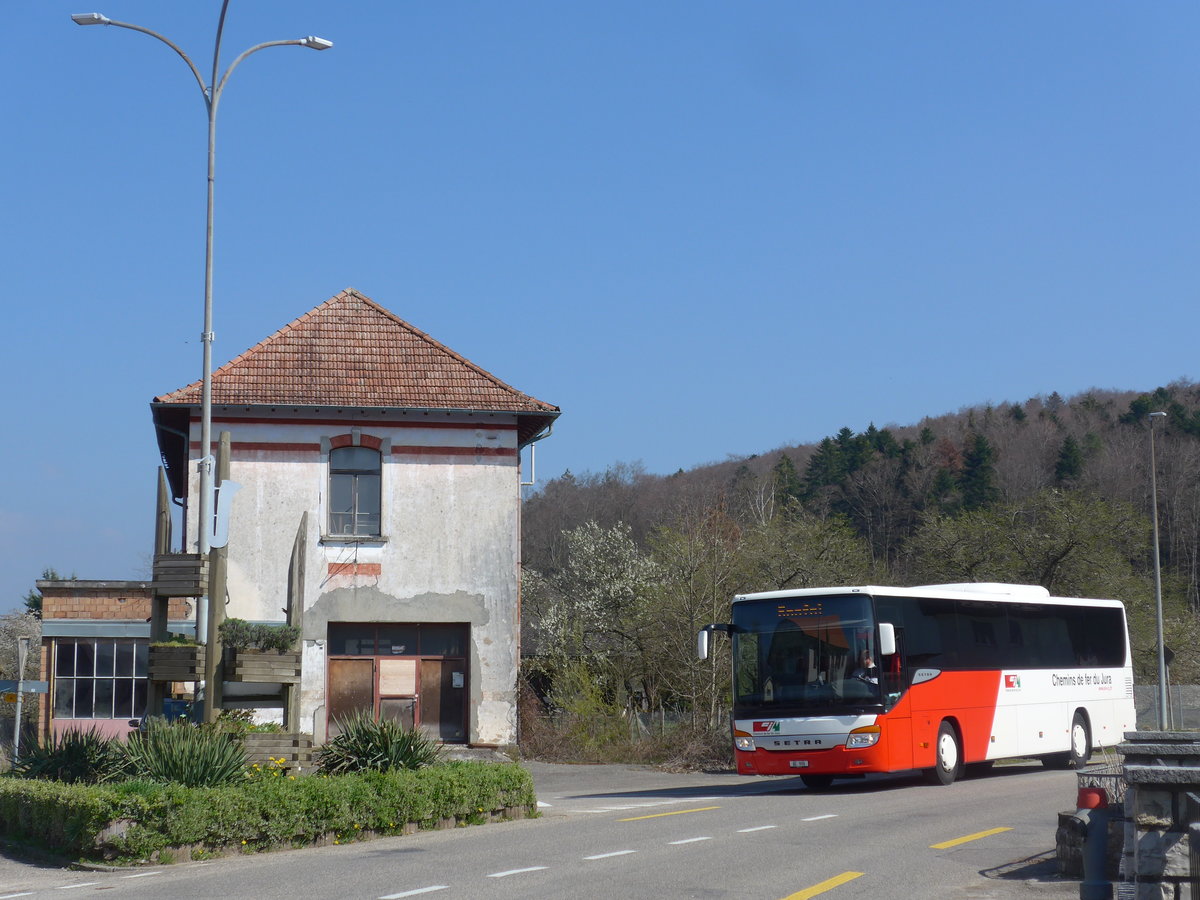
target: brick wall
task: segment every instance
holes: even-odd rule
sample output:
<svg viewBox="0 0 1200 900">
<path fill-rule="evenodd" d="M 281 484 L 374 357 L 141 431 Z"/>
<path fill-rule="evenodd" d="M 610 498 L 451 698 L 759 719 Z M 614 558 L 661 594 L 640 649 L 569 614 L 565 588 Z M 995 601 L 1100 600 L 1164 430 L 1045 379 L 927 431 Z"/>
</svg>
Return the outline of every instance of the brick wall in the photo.
<svg viewBox="0 0 1200 900">
<path fill-rule="evenodd" d="M 38 581 L 37 586 L 43 598 L 43 620 L 77 619 L 94 620 L 146 621 L 150 618 L 152 589 L 151 582 L 104 581 Z M 168 620 L 187 620 L 191 614 L 191 603 L 184 598 L 171 598 L 169 607 Z"/>
</svg>

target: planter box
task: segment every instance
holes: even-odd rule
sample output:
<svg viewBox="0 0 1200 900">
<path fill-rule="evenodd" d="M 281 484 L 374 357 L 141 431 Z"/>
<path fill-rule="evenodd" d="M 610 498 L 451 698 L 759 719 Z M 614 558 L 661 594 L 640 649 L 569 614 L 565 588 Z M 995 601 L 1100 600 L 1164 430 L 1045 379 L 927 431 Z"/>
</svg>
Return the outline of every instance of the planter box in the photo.
<svg viewBox="0 0 1200 900">
<path fill-rule="evenodd" d="M 231 682 L 256 683 L 277 683 L 294 684 L 299 683 L 301 675 L 301 655 L 299 651 L 291 651 L 282 653 L 272 650 L 249 649 L 245 650 L 234 650 L 226 649 L 224 679 Z"/>
<path fill-rule="evenodd" d="M 199 645 L 173 644 L 169 645 L 150 646 L 148 660 L 148 678 L 153 681 L 182 682 L 204 680 L 205 648 Z"/>
<path fill-rule="evenodd" d="M 173 597 L 203 597 L 208 591 L 209 564 L 207 559 L 197 554 L 161 554 L 154 557 L 153 566 L 153 589 L 158 596 Z"/>
</svg>

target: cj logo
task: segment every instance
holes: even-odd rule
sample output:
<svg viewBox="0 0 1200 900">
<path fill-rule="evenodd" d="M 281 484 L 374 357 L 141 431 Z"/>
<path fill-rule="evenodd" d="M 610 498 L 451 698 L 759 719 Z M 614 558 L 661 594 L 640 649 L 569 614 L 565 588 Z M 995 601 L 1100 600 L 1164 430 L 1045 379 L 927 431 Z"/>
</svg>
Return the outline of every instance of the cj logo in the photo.
<svg viewBox="0 0 1200 900">
<path fill-rule="evenodd" d="M 769 733 L 780 733 L 780 722 L 772 720 L 765 721 L 754 721 L 752 727 L 753 732 L 758 734 Z"/>
<path fill-rule="evenodd" d="M 1008 689 L 1020 689 L 1020 676 L 1016 674 L 1005 674 L 1005 687 Z"/>
</svg>

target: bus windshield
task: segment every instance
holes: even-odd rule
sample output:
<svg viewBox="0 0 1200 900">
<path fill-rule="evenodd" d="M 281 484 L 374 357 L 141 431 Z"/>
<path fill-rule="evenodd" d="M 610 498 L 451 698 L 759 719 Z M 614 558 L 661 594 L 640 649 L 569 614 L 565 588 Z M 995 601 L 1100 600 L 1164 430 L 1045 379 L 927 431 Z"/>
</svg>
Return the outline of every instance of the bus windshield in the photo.
<svg viewBox="0 0 1200 900">
<path fill-rule="evenodd" d="M 733 647 L 735 710 L 769 710 L 779 715 L 790 709 L 810 712 L 881 704 L 876 636 L 871 601 L 867 595 L 833 595 L 735 603 L 733 607 Z"/>
</svg>

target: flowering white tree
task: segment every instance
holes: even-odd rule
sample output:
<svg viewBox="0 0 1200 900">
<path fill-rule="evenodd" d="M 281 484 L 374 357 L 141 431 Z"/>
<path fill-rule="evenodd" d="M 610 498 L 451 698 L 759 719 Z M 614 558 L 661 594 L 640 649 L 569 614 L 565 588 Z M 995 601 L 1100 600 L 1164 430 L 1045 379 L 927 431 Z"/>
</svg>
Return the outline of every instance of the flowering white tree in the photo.
<svg viewBox="0 0 1200 900">
<path fill-rule="evenodd" d="M 657 576 L 656 565 L 637 548 L 628 525 L 620 523 L 606 529 L 591 521 L 566 533 L 566 564 L 553 574 L 526 570 L 524 586 L 527 616 L 535 634 L 533 649 L 538 667 L 551 677 L 569 670 L 585 669 L 610 700 L 625 699 L 625 692 L 644 692 L 647 619 L 653 614 L 649 602 Z"/>
</svg>

